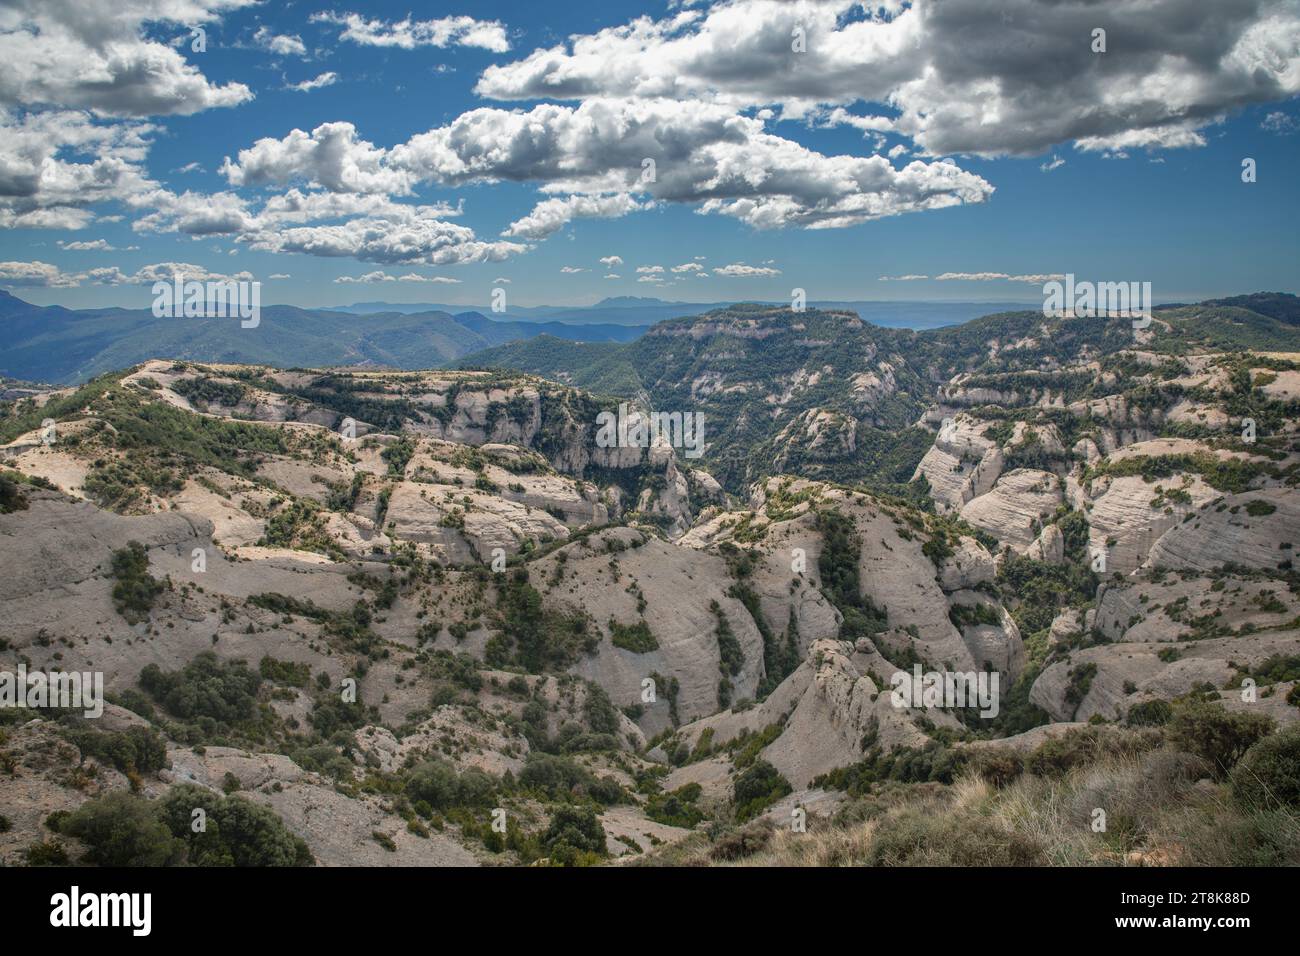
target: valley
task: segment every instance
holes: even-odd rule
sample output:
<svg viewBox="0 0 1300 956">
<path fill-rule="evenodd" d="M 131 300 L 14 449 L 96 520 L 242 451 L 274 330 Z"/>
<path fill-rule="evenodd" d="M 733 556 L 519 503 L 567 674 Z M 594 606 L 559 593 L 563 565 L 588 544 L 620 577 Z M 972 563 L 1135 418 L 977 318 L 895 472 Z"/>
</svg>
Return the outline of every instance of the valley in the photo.
<svg viewBox="0 0 1300 956">
<path fill-rule="evenodd" d="M 326 356 L 295 368 L 243 361 L 199 362 L 171 352 L 67 386 L 7 382 L 0 429 L 0 666 L 103 672 L 109 697 L 101 720 L 0 711 L 0 860 L 12 865 L 51 857 L 110 862 L 96 819 L 196 799 L 253 802 L 270 863 L 396 865 L 973 862 L 979 846 L 998 846 L 1004 863 L 1298 862 L 1295 817 L 1266 805 L 1249 814 L 1228 800 L 1231 765 L 1206 740 L 1255 740 L 1300 721 L 1300 494 L 1300 324 L 1293 296 L 1263 295 L 1157 309 L 1150 327 L 1011 311 L 928 332 L 879 327 L 848 311 L 736 305 L 660 322 L 632 341 L 570 342 L 546 334 L 449 356 L 461 367 L 408 370 Z M 961 707 L 896 707 L 893 676 L 914 671 L 997 675 L 996 716 Z M 700 458 L 664 442 L 624 447 L 596 441 L 602 414 L 694 413 L 704 424 Z M 1088 829 L 1089 792 L 1101 788 L 1126 807 L 1125 826 L 1101 835 Z M 1233 850 L 1204 837 L 1228 825 L 1251 835 Z M 190 854 L 224 852 L 172 831 Z M 146 852 L 180 854 L 162 833 Z"/>
</svg>

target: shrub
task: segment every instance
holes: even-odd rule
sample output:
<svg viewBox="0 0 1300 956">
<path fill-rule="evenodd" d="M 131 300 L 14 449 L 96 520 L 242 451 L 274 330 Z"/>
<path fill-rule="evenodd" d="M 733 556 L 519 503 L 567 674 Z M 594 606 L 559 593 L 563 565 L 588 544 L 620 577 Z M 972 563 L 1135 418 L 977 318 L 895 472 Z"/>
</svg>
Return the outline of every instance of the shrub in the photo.
<svg viewBox="0 0 1300 956">
<path fill-rule="evenodd" d="M 1143 726 L 1163 726 L 1169 723 L 1173 716 L 1173 708 L 1167 701 L 1159 699 L 1153 699 L 1136 704 L 1129 709 L 1125 717 L 1125 722 L 1130 726 L 1136 727 Z"/>
<path fill-rule="evenodd" d="M 228 724 L 248 719 L 254 714 L 256 695 L 262 679 L 260 675 L 249 670 L 244 661 L 220 662 L 212 652 L 202 652 L 180 671 L 163 673 L 155 664 L 147 665 L 140 674 L 140 685 L 174 716 L 187 720 L 205 717 Z"/>
<path fill-rule="evenodd" d="M 159 595 L 165 587 L 148 573 L 149 562 L 145 548 L 140 542 L 132 540 L 125 547 L 114 552 L 110 564 L 111 573 L 117 580 L 112 592 L 116 610 L 130 623 L 138 623 L 147 617 Z"/>
<path fill-rule="evenodd" d="M 611 636 L 611 643 L 615 646 L 636 653 L 645 653 L 659 649 L 659 644 L 644 620 L 632 625 L 623 625 L 611 619 L 609 625 Z"/>
<path fill-rule="evenodd" d="M 1274 725 L 1272 718 L 1261 714 L 1250 714 L 1229 711 L 1218 705 L 1204 702 L 1186 704 L 1179 709 L 1168 729 L 1170 740 L 1178 748 L 1202 757 L 1211 764 L 1217 776 L 1226 776 L 1249 748 L 1272 732 Z"/>
<path fill-rule="evenodd" d="M 968 760 L 968 764 L 979 777 L 991 785 L 998 788 L 1004 787 L 1021 776 L 1025 768 L 1025 760 L 1019 752 L 1007 747 L 991 747 L 978 749 Z"/>
<path fill-rule="evenodd" d="M 0 472 L 0 514 L 7 514 L 17 511 L 28 509 L 28 502 L 19 487 L 19 483 L 7 474 Z"/>
<path fill-rule="evenodd" d="M 1161 741 L 1160 734 L 1150 731 L 1119 732 L 1091 726 L 1072 730 L 1043 742 L 1026 760 L 1026 770 L 1037 776 L 1061 776 L 1076 768 L 1090 765 L 1107 756 L 1120 755 L 1134 755 L 1155 748 Z"/>
<path fill-rule="evenodd" d="M 874 866 L 1019 866 L 1042 865 L 1047 862 L 1043 848 L 1030 836 L 1005 828 L 997 819 L 967 814 L 936 813 L 929 809 L 918 807 L 905 810 L 877 828 L 867 854 L 867 862 Z"/>
<path fill-rule="evenodd" d="M 167 766 L 166 743 L 152 728 L 136 726 L 123 731 L 102 731 L 83 726 L 76 726 L 65 731 L 65 735 L 81 752 L 83 756 L 92 756 L 126 774 L 155 772 Z"/>
<path fill-rule="evenodd" d="M 439 810 L 446 810 L 456 805 L 459 797 L 459 781 L 455 769 L 449 764 L 442 761 L 430 760 L 419 765 L 411 772 L 406 785 L 406 792 L 413 801 L 422 801 Z"/>
<path fill-rule="evenodd" d="M 170 833 L 186 846 L 188 862 L 194 865 L 257 867 L 313 865 L 314 860 L 305 842 L 291 832 L 275 812 L 269 808 L 240 797 L 225 797 L 198 786 L 186 784 L 175 787 L 155 805 L 158 816 Z M 204 830 L 196 833 L 192 826 L 197 808 L 204 812 Z"/>
<path fill-rule="evenodd" d="M 774 829 L 771 825 L 764 822 L 758 822 L 742 828 L 726 832 L 716 839 L 710 851 L 710 858 L 715 861 L 733 861 L 750 857 L 766 848 L 771 841 Z"/>
<path fill-rule="evenodd" d="M 1232 793 L 1239 803 L 1250 809 L 1300 809 L 1300 730 L 1293 729 L 1266 737 L 1249 748 L 1233 769 L 1230 778 Z"/>
<path fill-rule="evenodd" d="M 26 849 L 24 854 L 28 865 L 32 867 L 57 866 L 67 866 L 71 862 L 64 846 L 57 842 L 46 842 L 42 841 L 34 844 Z"/>
<path fill-rule="evenodd" d="M 705 815 L 697 808 L 696 803 L 702 794 L 702 788 L 700 784 L 692 782 L 668 793 L 654 795 L 647 801 L 645 811 L 648 818 L 667 825 L 688 828 L 694 827 Z"/>
<path fill-rule="evenodd" d="M 764 760 L 757 760 L 736 779 L 733 788 L 737 819 L 742 822 L 752 818 L 784 796 L 792 792 L 792 787 L 773 765 Z"/>
<path fill-rule="evenodd" d="M 567 797 L 577 790 L 587 788 L 594 780 L 594 776 L 584 767 L 567 757 L 534 752 L 529 754 L 525 764 L 519 775 L 519 783 L 526 788 L 540 791 L 553 798 L 558 799 Z"/>
<path fill-rule="evenodd" d="M 99 866 L 165 866 L 180 862 L 184 852 L 184 843 L 175 838 L 148 801 L 125 792 L 116 792 L 85 803 L 61 823 L 59 832 L 78 838 L 88 846 L 86 860 Z"/>
<path fill-rule="evenodd" d="M 453 766 L 441 760 L 428 760 L 416 766 L 407 778 L 406 793 L 413 803 L 423 802 L 432 808 L 444 811 L 460 806 L 482 806 L 491 804 L 499 782 L 489 774 L 476 768 L 469 768 L 459 775 Z"/>
<path fill-rule="evenodd" d="M 553 861 L 566 865 L 572 865 L 587 862 L 586 856 L 598 858 L 606 855 L 606 834 L 594 811 L 587 807 L 561 806 L 554 814 L 542 838 L 542 845 Z"/>
</svg>

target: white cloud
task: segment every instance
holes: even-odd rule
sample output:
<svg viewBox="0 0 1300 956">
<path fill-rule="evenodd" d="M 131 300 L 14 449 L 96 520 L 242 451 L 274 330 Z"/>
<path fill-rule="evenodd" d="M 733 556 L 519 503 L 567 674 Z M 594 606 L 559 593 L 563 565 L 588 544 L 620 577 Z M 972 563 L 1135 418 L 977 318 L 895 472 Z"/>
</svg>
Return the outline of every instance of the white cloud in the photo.
<svg viewBox="0 0 1300 956">
<path fill-rule="evenodd" d="M 999 272 L 966 273 L 954 272 L 947 272 L 934 277 L 936 281 L 1005 281 L 1035 284 L 1042 284 L 1049 281 L 1063 279 L 1065 274 L 1010 274 Z"/>
<path fill-rule="evenodd" d="M 651 266 L 640 266 L 636 268 L 636 274 L 661 274 L 665 271 L 663 266 L 659 265 L 653 265 Z"/>
<path fill-rule="evenodd" d="M 63 241 L 61 240 L 57 243 L 60 248 L 66 251 L 114 251 L 117 249 L 106 240 L 101 238 L 95 240 Z"/>
<path fill-rule="evenodd" d="M 0 107 L 0 228 L 82 228 L 95 218 L 87 206 L 110 201 L 130 202 L 157 188 L 143 167 L 153 126 L 137 122 L 105 124 L 80 111 L 45 111 L 18 116 Z"/>
<path fill-rule="evenodd" d="M 781 271 L 775 268 L 750 266 L 743 263 L 735 263 L 722 267 L 716 267 L 712 270 L 715 274 L 725 277 L 739 277 L 743 278 L 754 277 L 768 277 L 780 275 Z"/>
<path fill-rule="evenodd" d="M 337 284 L 369 284 L 379 282 L 393 282 L 397 281 L 396 277 L 381 271 L 373 271 L 358 277 L 346 276 L 338 276 L 332 281 Z"/>
<path fill-rule="evenodd" d="M 284 55 L 305 56 L 307 51 L 300 37 L 296 35 L 277 35 L 265 26 L 260 26 L 254 35 L 254 43 L 258 46 L 278 55 Z"/>
<path fill-rule="evenodd" d="M 389 22 L 368 19 L 356 13 L 339 14 L 330 12 L 313 14 L 311 21 L 343 26 L 340 39 L 365 46 L 411 49 L 423 46 L 439 47 L 458 46 L 476 47 L 499 53 L 511 49 L 504 27 L 499 21 L 482 21 L 466 16 L 457 16 L 414 22 L 409 16 L 401 21 Z"/>
<path fill-rule="evenodd" d="M 288 88 L 295 91 L 304 92 L 308 92 L 333 85 L 337 80 L 337 73 L 330 70 L 319 75 L 312 79 L 289 85 Z"/>
<path fill-rule="evenodd" d="M 837 228 L 906 212 L 984 201 L 994 190 L 986 181 L 947 160 L 929 163 L 917 160 L 898 170 L 884 157 L 826 156 L 764 131 L 761 120 L 737 116 L 724 106 L 694 101 L 587 101 L 574 108 L 544 104 L 525 112 L 482 108 L 463 114 L 447 125 L 418 134 L 389 150 L 359 139 L 351 122 L 326 123 L 309 133 L 296 129 L 280 139 L 262 139 L 224 164 L 223 171 L 233 186 L 284 184 L 302 180 L 335 191 L 406 193 L 422 182 L 451 186 L 504 180 L 537 183 L 544 192 L 569 194 L 567 198 L 546 200 L 507 230 L 507 236 L 542 238 L 576 215 L 619 215 L 654 201 L 697 204 L 701 212 L 734 216 L 757 228 Z M 657 176 L 653 183 L 641 181 L 643 158 L 657 158 Z"/>
<path fill-rule="evenodd" d="M 302 253 L 320 257 L 351 257 L 360 261 L 384 264 L 426 264 L 439 265 L 501 261 L 528 248 L 523 244 L 505 241 L 486 242 L 476 239 L 472 229 L 437 219 L 418 219 L 399 221 L 376 218 L 360 218 L 337 224 L 290 227 L 257 232 L 244 237 L 254 249 L 276 253 Z"/>
<path fill-rule="evenodd" d="M 696 272 L 698 273 L 703 271 L 703 267 L 696 262 L 689 262 L 672 267 L 671 272 L 680 274 L 683 273 Z"/>
<path fill-rule="evenodd" d="M 1040 169 L 1044 172 L 1050 172 L 1065 165 L 1065 160 L 1054 154 L 1050 161 L 1041 164 Z"/>
<path fill-rule="evenodd" d="M 587 271 L 586 269 L 578 267 L 572 267 L 567 265 L 560 268 L 560 272 L 563 274 L 572 274 L 581 273 Z"/>
<path fill-rule="evenodd" d="M 98 267 L 77 273 L 65 273 L 58 266 L 39 261 L 0 263 L 0 284 L 15 287 L 41 287 L 62 288 L 79 286 L 84 282 L 101 285 L 150 284 L 159 281 L 172 281 L 177 276 L 202 281 L 255 280 L 254 276 L 246 271 L 230 274 L 218 273 L 196 264 L 179 262 L 164 262 L 147 265 L 128 275 L 116 266 Z"/>
<path fill-rule="evenodd" d="M 63 273 L 58 266 L 40 261 L 21 262 L 17 261 L 0 262 L 0 285 L 12 287 L 65 287 L 79 285 L 78 277 Z"/>
<path fill-rule="evenodd" d="M 1039 0 L 1005 0 L 993 11 L 984 0 L 916 0 L 912 3 L 861 4 L 858 0 L 729 0 L 659 18 L 641 17 L 484 70 L 475 92 L 493 99 L 661 97 L 712 101 L 736 109 L 778 106 L 786 117 L 806 116 L 904 135 L 933 156 L 957 153 L 1032 155 L 1072 140 L 1084 148 L 1165 148 L 1203 144 L 1199 131 L 1234 109 L 1300 93 L 1300 7 L 1292 0 L 1093 0 L 1065 0 L 1046 10 Z M 1090 32 L 1099 26 L 1124 48 L 1092 54 Z M 795 25 L 807 31 L 807 53 L 792 53 L 790 36 Z M 858 104 L 889 104 L 872 115 L 854 115 L 843 108 Z"/>
<path fill-rule="evenodd" d="M 240 150 L 236 161 L 226 158 L 220 170 L 232 186 L 252 186 L 289 183 L 299 181 L 317 184 L 333 192 L 370 192 L 403 195 L 410 193 L 414 178 L 409 171 L 395 168 L 386 161 L 386 151 L 357 138 L 354 125 L 347 122 L 331 122 L 317 127 L 309 134 L 297 128 L 281 139 L 263 138 L 247 149 Z"/>
<path fill-rule="evenodd" d="M 575 218 L 619 218 L 633 211 L 649 208 L 653 203 L 639 203 L 626 193 L 606 196 L 573 196 L 543 200 L 527 216 L 509 224 L 502 236 L 532 239 L 543 239 L 551 235 Z"/>
<path fill-rule="evenodd" d="M 442 276 L 427 277 L 412 273 L 396 276 L 392 275 L 381 270 L 376 270 L 358 277 L 346 276 L 341 276 L 334 279 L 334 283 L 349 284 L 367 284 L 389 282 L 401 282 L 447 284 L 459 284 L 461 280 Z"/>
<path fill-rule="evenodd" d="M 1288 135 L 1300 129 L 1300 122 L 1294 117 L 1280 111 L 1272 111 L 1265 116 L 1260 125 L 1261 129 L 1280 135 Z"/>
<path fill-rule="evenodd" d="M 624 260 L 619 255 L 612 255 L 598 259 L 600 263 L 608 268 L 612 268 L 616 266 L 620 266 L 624 264 Z"/>
<path fill-rule="evenodd" d="M 155 115 L 187 115 L 214 107 L 233 106 L 253 98 L 250 89 L 242 83 L 213 84 L 172 45 L 145 36 L 146 25 L 179 35 L 181 50 L 191 50 L 191 29 L 210 25 L 225 12 L 252 4 L 256 0 L 118 0 L 92 4 L 81 0 L 8 0 L 0 17 L 0 105 L 45 106 L 92 110 L 103 116 L 136 117 Z"/>
</svg>

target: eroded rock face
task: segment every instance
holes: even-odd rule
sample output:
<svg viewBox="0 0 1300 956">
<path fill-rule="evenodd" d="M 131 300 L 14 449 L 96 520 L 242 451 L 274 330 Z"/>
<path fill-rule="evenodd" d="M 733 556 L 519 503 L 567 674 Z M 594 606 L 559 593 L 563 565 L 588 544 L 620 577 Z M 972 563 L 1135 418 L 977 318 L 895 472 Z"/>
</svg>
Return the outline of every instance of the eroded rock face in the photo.
<svg viewBox="0 0 1300 956">
<path fill-rule="evenodd" d="M 995 579 L 996 570 L 993 557 L 984 546 L 971 537 L 962 536 L 959 541 L 954 554 L 945 559 L 939 573 L 940 584 L 944 591 L 949 592 L 974 588 L 979 585 L 991 583 Z"/>
<path fill-rule="evenodd" d="M 274 808 L 324 863 L 473 863 L 484 851 L 450 826 L 430 841 L 415 835 L 389 802 L 352 785 L 429 759 L 516 778 L 537 749 L 563 753 L 569 741 L 599 737 L 601 751 L 568 754 L 629 790 L 651 760 L 671 763 L 665 790 L 699 782 L 707 797 L 729 802 L 745 734 L 797 791 L 770 814 L 825 798 L 805 791 L 820 774 L 861 761 L 872 748 L 923 747 L 958 722 L 943 710 L 893 706 L 890 678 L 918 659 L 926 670 L 998 671 L 1004 692 L 1028 666 L 1027 642 L 1042 666 L 1029 697 L 1056 722 L 1008 743 L 1023 747 L 1093 716 L 1119 721 L 1137 704 L 1215 685 L 1231 707 L 1243 673 L 1300 648 L 1300 601 L 1286 582 L 1300 524 L 1292 480 L 1296 454 L 1277 442 L 1265 454 L 1181 434 L 1239 424 L 1214 396 L 1236 385 L 1214 357 L 1188 356 L 1181 375 L 1166 354 L 1133 353 L 1115 370 L 1093 354 L 980 377 L 926 371 L 937 403 L 920 418 L 939 433 L 915 472 L 929 483 L 938 515 L 895 498 L 792 476 L 761 479 L 741 504 L 699 463 L 668 446 L 599 448 L 592 439 L 598 403 L 574 389 L 477 373 L 285 372 L 153 363 L 127 379 L 129 389 L 209 422 L 244 418 L 284 439 L 232 463 L 210 462 L 180 475 L 179 490 L 144 488 L 123 515 L 92 505 L 84 489 L 97 457 L 124 459 L 90 409 L 66 425 L 79 442 L 53 448 L 28 435 L 3 450 L 7 467 L 51 480 L 60 491 L 23 487 L 25 509 L 0 516 L 1 660 L 103 671 L 111 691 L 134 690 L 147 663 L 173 672 L 208 650 L 220 660 L 303 668 L 309 677 L 259 698 L 276 720 L 309 735 L 321 701 L 354 674 L 366 713 L 347 727 L 340 785 L 279 753 L 171 744 L 172 769 L 145 784 L 152 797 L 185 780 L 220 789 L 229 773 L 250 797 Z M 871 350 L 844 400 L 820 398 L 843 369 L 819 358 L 763 382 L 715 367 L 691 381 L 693 399 L 751 396 L 749 413 L 775 416 L 766 438 L 775 460 L 854 479 L 883 416 L 918 382 L 905 357 Z M 150 574 L 166 584 L 145 616 L 132 624 L 114 606 L 109 560 L 130 539 L 144 544 Z M 96 793 L 58 790 L 52 774 L 39 786 L 0 774 L 0 798 L 27 827 Z M 1083 597 L 1026 619 L 1017 605 L 1017 580 L 1069 582 L 1087 574 L 1085 548 L 1105 556 Z M 645 818 L 639 795 L 602 813 L 614 852 L 689 833 Z M 356 440 L 341 439 L 327 384 L 339 375 L 381 425 L 358 421 Z M 989 341 L 989 357 L 1013 365 L 1047 339 L 1033 326 L 1022 336 Z M 541 666 L 523 665 L 518 642 L 535 618 L 543 641 L 569 642 Z M 236 404 L 187 399 L 198 379 L 247 387 Z M 62 752 L 39 728 L 17 733 L 31 767 Z M 746 344 L 782 333 L 770 320 L 715 322 Z M 1295 719 L 1281 686 L 1266 698 L 1279 720 Z M 125 727 L 145 719 L 116 707 L 104 726 Z M 1294 382 L 1281 376 L 1258 386 L 1285 400 Z M 664 334 L 687 348 L 699 332 L 686 325 Z M 802 345 L 823 348 L 828 334 L 799 328 Z M 845 568 L 856 570 L 857 594 L 844 592 Z M 20 846 L 0 834 L 0 860 Z M 1162 403 L 1160 382 L 1185 390 Z M 844 641 L 846 618 L 857 622 L 856 642 Z M 1140 380 L 1146 392 L 1106 395 Z M 1022 636 L 1017 618 L 1047 631 Z M 105 770 L 108 790 L 127 785 Z"/>
<path fill-rule="evenodd" d="M 1190 521 L 1180 521 L 1162 535 L 1152 548 L 1148 563 L 1153 567 L 1207 571 L 1229 564 L 1272 570 L 1288 559 L 1300 541 L 1300 495 L 1286 488 L 1266 488 L 1256 492 L 1216 497 L 1217 504 L 1202 506 Z"/>
<path fill-rule="evenodd" d="M 984 436 L 986 424 L 960 414 L 955 419 L 946 419 L 931 447 L 918 466 L 915 477 L 924 476 L 928 481 L 935 504 L 945 510 L 960 511 L 966 503 L 991 491 L 1003 468 L 1002 452 L 995 442 Z"/>
<path fill-rule="evenodd" d="M 539 577 L 547 582 L 558 579 L 543 591 L 545 601 L 557 608 L 586 614 L 604 633 L 596 654 L 579 660 L 573 671 L 604 686 L 617 706 L 641 703 L 644 681 L 657 675 L 679 683 L 676 710 L 683 721 L 717 711 L 719 683 L 725 675 L 733 685 L 734 699 L 752 698 L 763 673 L 763 640 L 745 605 L 729 594 L 734 581 L 723 558 L 677 547 L 643 533 L 621 530 L 592 536 L 538 562 Z M 632 627 L 643 620 L 659 646 L 641 653 L 612 645 L 608 621 Z M 717 634 L 719 623 L 715 602 L 738 642 L 743 660 L 736 674 L 723 673 Z M 647 707 L 639 724 L 649 735 L 669 726 L 669 691 L 660 685 L 656 706 Z"/>
<path fill-rule="evenodd" d="M 961 509 L 961 517 L 971 525 L 987 532 L 1018 551 L 1026 551 L 1037 539 L 1044 519 L 1054 514 L 1064 500 L 1060 480 L 1052 473 L 1030 469 L 1017 469 L 1001 475 L 990 491 L 966 503 Z"/>
</svg>

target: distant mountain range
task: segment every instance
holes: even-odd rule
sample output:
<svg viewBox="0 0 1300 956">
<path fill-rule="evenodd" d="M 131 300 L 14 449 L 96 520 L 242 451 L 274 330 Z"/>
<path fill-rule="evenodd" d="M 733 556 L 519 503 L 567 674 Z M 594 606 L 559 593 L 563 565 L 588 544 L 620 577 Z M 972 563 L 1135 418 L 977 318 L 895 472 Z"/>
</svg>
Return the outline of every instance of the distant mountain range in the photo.
<svg viewBox="0 0 1300 956">
<path fill-rule="evenodd" d="M 447 304 L 366 302 L 332 308 L 306 309 L 285 305 L 263 306 L 258 329 L 242 329 L 238 320 L 155 318 L 149 310 L 112 308 L 71 310 L 58 305 L 39 307 L 0 289 L 0 376 L 57 384 L 72 384 L 158 356 L 205 362 L 244 362 L 286 367 L 305 366 L 374 365 L 408 369 L 443 367 L 475 352 L 544 335 L 571 343 L 629 343 L 657 323 L 673 319 L 691 318 L 735 303 L 686 303 L 634 296 L 610 297 L 588 307 L 512 306 L 502 315 L 489 308 Z M 874 325 L 891 328 L 926 329 L 960 324 L 991 312 L 1025 307 L 1024 303 L 926 302 L 861 302 L 809 302 L 811 308 L 852 310 Z"/>
<path fill-rule="evenodd" d="M 568 324 L 606 324 L 636 326 L 649 326 L 664 320 L 695 316 L 750 300 L 730 300 L 700 303 L 670 301 L 649 297 L 621 296 L 603 299 L 591 306 L 509 306 L 502 317 L 523 322 L 560 322 Z M 944 302 L 916 301 L 817 300 L 807 302 L 810 308 L 855 311 L 865 320 L 882 327 L 920 330 L 960 324 L 987 314 L 1036 307 L 1035 301 Z M 362 314 L 384 312 L 411 314 L 425 312 L 457 312 L 472 310 L 487 315 L 493 315 L 490 307 L 428 303 L 393 303 L 374 301 L 334 307 L 334 311 Z M 760 301 L 759 304 L 781 306 L 783 302 Z M 592 340 L 566 336 L 571 339 L 585 341 Z"/>
<path fill-rule="evenodd" d="M 257 329 L 242 329 L 239 320 L 156 318 L 149 310 L 110 308 L 73 310 L 58 306 L 38 306 L 0 289 L 0 377 L 53 384 L 73 384 L 159 356 L 209 363 L 254 363 L 280 367 L 375 366 L 408 369 L 487 364 L 524 369 L 545 375 L 574 375 L 572 380 L 594 390 L 618 391 L 638 379 L 643 350 L 631 346 L 653 326 L 737 307 L 738 303 L 682 303 L 642 297 L 613 297 L 589 307 L 512 307 L 503 315 L 457 305 L 368 303 L 330 309 L 306 309 L 285 305 L 263 306 Z M 960 325 L 990 314 L 1038 311 L 1025 303 L 809 301 L 809 310 L 853 311 L 872 327 L 902 335 Z M 1280 293 L 1258 293 L 1202 303 L 1194 314 L 1265 316 L 1288 327 L 1300 324 L 1296 297 Z M 1204 323 L 1206 342 L 1231 346 L 1233 327 Z M 1260 348 L 1273 332 L 1254 329 Z"/>
<path fill-rule="evenodd" d="M 543 334 L 585 342 L 625 342 L 640 336 L 646 328 L 626 323 L 571 324 L 544 320 L 492 319 L 463 307 L 431 308 L 409 313 L 394 310 L 360 314 L 335 310 L 264 306 L 257 329 L 242 329 L 238 319 L 196 319 L 156 318 L 149 310 L 103 309 L 72 310 L 57 306 L 35 306 L 0 289 L 0 376 L 57 384 L 72 384 L 158 356 L 206 362 L 249 362 L 283 367 L 351 365 L 375 365 L 402 368 L 436 368 L 478 350 Z"/>
</svg>

